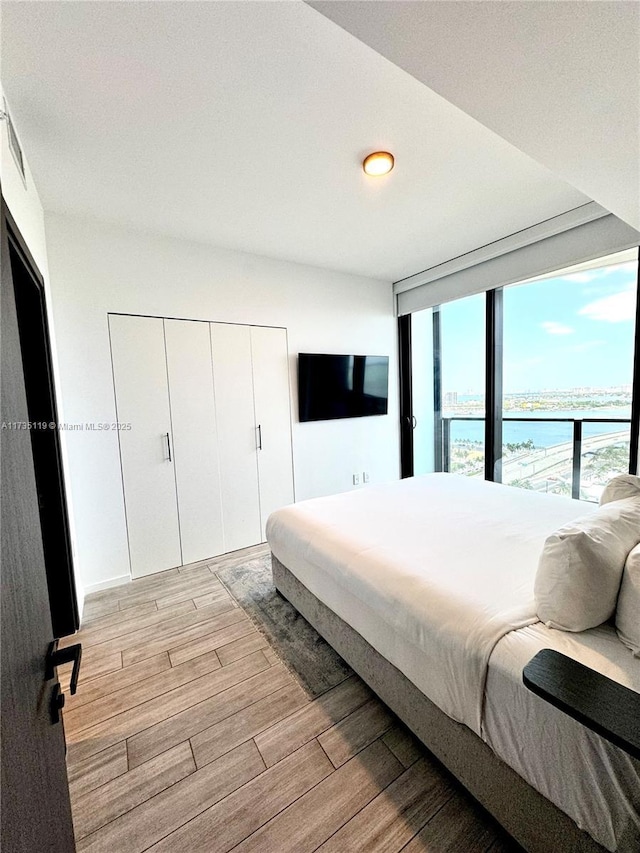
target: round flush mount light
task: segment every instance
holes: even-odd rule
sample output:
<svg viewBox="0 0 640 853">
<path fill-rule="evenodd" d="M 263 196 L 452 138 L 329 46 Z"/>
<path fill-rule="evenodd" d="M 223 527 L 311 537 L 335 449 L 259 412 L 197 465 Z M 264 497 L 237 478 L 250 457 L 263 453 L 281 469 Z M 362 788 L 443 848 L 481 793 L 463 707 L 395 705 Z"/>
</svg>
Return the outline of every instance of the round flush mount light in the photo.
<svg viewBox="0 0 640 853">
<path fill-rule="evenodd" d="M 363 162 L 363 169 L 366 174 L 370 176 L 379 176 L 387 174 L 394 168 L 394 158 L 392 154 L 388 152 L 375 152 L 368 155 Z"/>
</svg>

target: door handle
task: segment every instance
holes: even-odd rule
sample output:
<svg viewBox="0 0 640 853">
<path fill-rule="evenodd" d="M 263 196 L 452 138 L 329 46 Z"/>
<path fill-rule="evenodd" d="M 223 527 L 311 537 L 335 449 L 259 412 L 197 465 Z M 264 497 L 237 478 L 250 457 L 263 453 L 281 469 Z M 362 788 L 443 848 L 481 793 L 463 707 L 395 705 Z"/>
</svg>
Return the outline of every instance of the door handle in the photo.
<svg viewBox="0 0 640 853">
<path fill-rule="evenodd" d="M 257 430 L 258 428 L 258 449 L 262 451 L 262 436 L 261 425 L 259 424 Z"/>
<path fill-rule="evenodd" d="M 167 444 L 167 454 L 166 461 L 172 462 L 171 444 L 170 439 L 170 434 L 168 431 L 165 435 Z"/>
<path fill-rule="evenodd" d="M 415 430 L 417 426 L 417 420 L 415 416 L 413 414 L 411 417 L 411 423 L 412 429 L 414 429 Z"/>
<path fill-rule="evenodd" d="M 74 696 L 76 692 L 82 655 L 82 648 L 81 644 L 76 644 L 60 649 L 58 647 L 58 641 L 56 638 L 50 645 L 47 654 L 45 664 L 45 676 L 46 680 L 52 679 L 55 674 L 55 667 L 59 666 L 66 663 L 73 662 L 73 667 L 70 684 L 70 693 Z"/>
</svg>

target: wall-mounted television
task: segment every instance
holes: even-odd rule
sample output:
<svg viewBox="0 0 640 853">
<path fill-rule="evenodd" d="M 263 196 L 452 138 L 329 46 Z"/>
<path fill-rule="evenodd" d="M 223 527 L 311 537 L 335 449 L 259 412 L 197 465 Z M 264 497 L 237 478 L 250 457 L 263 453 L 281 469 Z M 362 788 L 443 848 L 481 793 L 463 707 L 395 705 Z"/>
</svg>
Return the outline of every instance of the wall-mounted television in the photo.
<svg viewBox="0 0 640 853">
<path fill-rule="evenodd" d="M 302 422 L 388 414 L 388 356 L 375 356 L 298 353 L 298 366 L 299 420 Z"/>
</svg>

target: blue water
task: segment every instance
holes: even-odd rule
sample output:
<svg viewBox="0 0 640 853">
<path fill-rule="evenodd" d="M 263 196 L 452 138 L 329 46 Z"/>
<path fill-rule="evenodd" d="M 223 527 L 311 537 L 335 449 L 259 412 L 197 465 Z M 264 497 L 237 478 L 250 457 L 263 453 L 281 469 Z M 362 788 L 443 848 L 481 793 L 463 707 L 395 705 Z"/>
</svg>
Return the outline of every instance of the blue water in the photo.
<svg viewBox="0 0 640 853">
<path fill-rule="evenodd" d="M 535 447 L 542 448 L 573 441 L 573 423 L 539 423 L 526 422 L 518 423 L 509 421 L 503 423 L 503 443 L 521 443 L 531 439 Z M 540 411 L 527 413 L 526 417 L 538 419 L 567 417 L 576 418 L 630 418 L 629 408 L 613 408 L 579 411 L 567 411 L 557 410 L 544 412 Z M 480 421 L 452 421 L 450 437 L 451 442 L 466 440 L 484 442 L 484 423 Z M 583 440 L 592 436 L 629 430 L 629 424 L 605 423 L 601 424 L 583 423 Z M 514 412 L 506 412 L 504 417 L 516 417 Z"/>
</svg>

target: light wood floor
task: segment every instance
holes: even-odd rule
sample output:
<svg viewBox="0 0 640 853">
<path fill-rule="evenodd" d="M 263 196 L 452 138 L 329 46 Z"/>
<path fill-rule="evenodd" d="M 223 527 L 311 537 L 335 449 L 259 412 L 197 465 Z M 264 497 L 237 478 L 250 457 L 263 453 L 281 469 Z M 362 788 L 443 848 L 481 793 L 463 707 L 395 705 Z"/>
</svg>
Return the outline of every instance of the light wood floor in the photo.
<svg viewBox="0 0 640 853">
<path fill-rule="evenodd" d="M 429 755 L 355 675 L 312 702 L 242 610 L 235 603 L 214 574 L 216 569 L 267 552 L 261 546 L 188 567 L 171 570 L 88 596 L 81 632 L 66 642 L 83 642 L 83 662 L 77 695 L 68 695 L 64 715 L 73 816 L 78 851 L 129 853 L 178 851 L 182 853 L 312 853 L 383 853 L 502 852 L 520 850 Z M 63 688 L 69 673 L 61 670 Z"/>
</svg>

